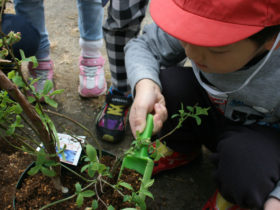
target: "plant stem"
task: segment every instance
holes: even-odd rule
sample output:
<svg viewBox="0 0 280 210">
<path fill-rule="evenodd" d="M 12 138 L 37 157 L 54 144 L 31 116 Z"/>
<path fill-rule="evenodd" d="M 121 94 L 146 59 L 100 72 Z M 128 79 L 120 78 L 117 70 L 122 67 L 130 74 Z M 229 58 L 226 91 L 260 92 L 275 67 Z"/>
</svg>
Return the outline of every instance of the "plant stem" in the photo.
<svg viewBox="0 0 280 210">
<path fill-rule="evenodd" d="M 100 181 L 104 182 L 106 184 L 111 187 L 115 190 L 122 196 L 124 197 L 125 195 L 120 191 L 113 185 L 101 178 L 100 177 Z"/>
<path fill-rule="evenodd" d="M 7 91 L 12 98 L 19 103 L 21 107 L 38 132 L 40 140 L 42 141 L 47 152 L 47 153 L 52 154 L 56 154 L 56 153 L 55 145 L 52 143 L 54 142 L 50 134 L 46 128 L 40 117 L 37 113 L 34 107 L 29 103 L 25 97 L 20 91 L 15 84 L 12 83 L 2 71 L 1 69 L 0 71 L 0 88 L 1 88 Z M 58 167 L 54 167 L 57 176 L 60 177 L 61 173 L 59 165 Z M 56 162 L 59 162 L 59 158 L 57 155 L 53 157 L 50 158 Z M 54 176 L 54 182 L 57 183 L 55 179 L 56 179 Z"/>
<path fill-rule="evenodd" d="M 175 131 L 181 127 L 182 122 L 186 120 L 189 116 L 188 114 L 186 117 L 182 118 L 179 120 L 179 124 L 169 132 L 163 136 L 158 139 L 160 141 L 168 136 L 169 136 L 175 132 Z"/>
<path fill-rule="evenodd" d="M 24 122 L 34 131 L 37 136 L 39 136 L 39 134 L 35 127 L 32 125 L 33 124 L 29 122 L 22 113 L 20 115 Z"/>
<path fill-rule="evenodd" d="M 68 170 L 72 173 L 79 177 L 85 181 L 88 182 L 93 182 L 97 180 L 90 180 L 75 172 L 75 171 L 68 167 L 63 164 L 60 163 L 60 165 Z"/>
<path fill-rule="evenodd" d="M 70 196 L 60 200 L 58 200 L 46 205 L 39 209 L 40 210 L 42 210 L 54 205 L 55 205 L 68 200 L 73 198 L 78 195 L 74 194 Z M 90 183 L 90 184 L 83 188 L 82 187 L 82 191 L 86 190 L 88 188 L 92 185 L 96 183 Z"/>
<path fill-rule="evenodd" d="M 101 201 L 101 202 L 107 209 L 107 204 L 101 199 L 98 193 L 97 184 L 99 183 L 95 183 L 95 189 L 97 200 Z"/>
<path fill-rule="evenodd" d="M 44 109 L 45 112 L 50 113 L 55 115 L 66 119 L 72 122 L 80 127 L 86 131 L 94 141 L 96 144 L 99 151 L 99 159 L 101 158 L 102 154 L 102 148 L 98 141 L 97 142 L 96 138 L 92 132 L 83 125 L 80 123 L 69 117 L 64 115 L 50 110 L 46 110 Z"/>
</svg>

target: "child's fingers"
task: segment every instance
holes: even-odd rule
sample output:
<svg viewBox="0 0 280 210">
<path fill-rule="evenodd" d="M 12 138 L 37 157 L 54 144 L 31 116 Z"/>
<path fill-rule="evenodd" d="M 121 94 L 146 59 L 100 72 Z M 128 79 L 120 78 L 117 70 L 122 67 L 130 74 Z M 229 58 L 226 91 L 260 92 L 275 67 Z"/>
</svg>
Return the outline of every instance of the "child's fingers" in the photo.
<svg viewBox="0 0 280 210">
<path fill-rule="evenodd" d="M 141 133 L 144 129 L 146 125 L 146 122 L 147 110 L 143 108 L 134 106 L 131 109 L 129 117 L 130 125 L 133 136 L 136 137 L 136 131 L 139 131 Z"/>
<path fill-rule="evenodd" d="M 168 116 L 166 107 L 163 105 L 159 103 L 156 103 L 154 107 L 155 114 L 154 115 L 154 128 L 153 132 L 156 133 L 158 133 L 162 127 L 163 124 L 166 120 Z"/>
</svg>

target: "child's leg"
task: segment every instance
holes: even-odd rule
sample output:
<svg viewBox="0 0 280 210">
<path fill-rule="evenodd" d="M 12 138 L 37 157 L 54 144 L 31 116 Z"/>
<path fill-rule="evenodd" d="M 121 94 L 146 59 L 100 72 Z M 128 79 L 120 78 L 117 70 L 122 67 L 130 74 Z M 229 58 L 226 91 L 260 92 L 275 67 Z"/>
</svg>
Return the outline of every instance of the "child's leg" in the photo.
<svg viewBox="0 0 280 210">
<path fill-rule="evenodd" d="M 108 17 L 103 27 L 104 31 L 104 36 L 106 44 L 107 54 L 108 55 L 110 68 L 112 85 L 107 94 L 105 103 L 97 119 L 96 126 L 98 134 L 102 140 L 110 142 L 117 142 L 123 139 L 127 125 L 127 122 L 129 110 L 132 100 L 130 93 L 130 89 L 128 84 L 124 60 L 124 46 L 130 39 L 136 37 L 140 30 L 141 22 L 145 15 L 146 8 L 148 4 L 149 0 L 111 0 L 108 9 Z"/>
<path fill-rule="evenodd" d="M 38 30 L 28 21 L 26 19 L 19 15 L 9 14 L 4 14 L 2 18 L 2 29 L 5 34 L 8 34 L 10 31 L 19 32 L 21 33 L 21 40 L 13 45 L 13 52 L 15 56 L 19 59 L 21 59 L 20 53 L 19 51 L 21 48 L 24 52 L 26 57 L 34 56 L 37 51 L 39 46 L 40 38 Z"/>
<path fill-rule="evenodd" d="M 216 145 L 215 139 L 219 132 L 217 128 L 222 128 L 224 117 L 213 108 L 209 109 L 208 116 L 200 116 L 202 120 L 202 124 L 199 127 L 196 123 L 196 120 L 192 118 L 186 119 L 181 128 L 175 131 L 173 134 L 162 139 L 162 141 L 167 143 L 168 148 L 164 149 L 159 148 L 159 150 L 163 152 L 165 156 L 159 159 L 159 161 L 155 161 L 153 173 L 154 174 L 188 164 L 195 159 L 201 154 L 201 145 L 203 140 L 207 139 L 207 144 L 210 148 L 214 149 Z M 172 119 L 172 114 L 177 114 L 183 103 L 186 112 L 188 112 L 185 106 L 192 106 L 197 105 L 203 108 L 211 107 L 212 106 L 204 90 L 202 90 L 195 77 L 191 68 L 175 67 L 165 69 L 160 71 L 160 78 L 162 86 L 162 92 L 165 97 L 166 105 L 168 112 L 168 119 L 165 123 L 159 135 L 161 137 L 168 133 L 178 125 L 179 120 L 178 118 Z M 222 124 L 217 126 L 216 124 Z"/>
<path fill-rule="evenodd" d="M 101 0 L 77 0 L 78 14 L 78 24 L 81 38 L 88 41 L 95 41 L 103 39 L 102 27 L 104 10 L 102 6 Z"/>
<path fill-rule="evenodd" d="M 100 0 L 77 0 L 78 14 L 79 14 L 78 21 L 79 28 L 80 34 L 80 39 L 79 43 L 81 48 L 80 67 L 80 77 L 79 94 L 84 97 L 95 97 L 105 93 L 107 86 L 104 71 L 104 65 L 105 61 L 101 54 L 100 50 L 103 44 L 102 24 L 103 20 L 103 15 L 104 11 Z"/>
<path fill-rule="evenodd" d="M 120 91 L 125 92 L 129 91 L 129 86 L 127 82 L 127 78 L 124 60 L 124 51 L 123 49 L 126 43 L 132 38 L 136 37 L 140 30 L 141 23 L 145 15 L 147 6 L 149 1 L 147 0 L 111 0 L 108 9 L 108 17 L 103 27 L 104 31 L 104 38 L 106 43 L 106 47 L 109 60 L 111 76 L 112 86 Z"/>
<path fill-rule="evenodd" d="M 183 126 L 169 137 L 165 138 L 167 145 L 177 152 L 188 153 L 199 147 L 203 143 L 210 149 L 217 152 L 216 156 L 217 169 L 215 176 L 218 183 L 218 188 L 221 192 L 222 196 L 231 202 L 246 207 L 253 207 L 262 208 L 268 196 L 274 189 L 280 178 L 280 173 L 279 169 L 280 163 L 280 131 L 276 130 L 272 128 L 255 125 L 247 126 L 239 126 L 225 119 L 223 115 L 214 108 L 209 100 L 207 95 L 197 82 L 190 68 L 175 67 L 162 70 L 160 74 L 160 78 L 169 116 L 162 130 L 161 135 L 165 134 L 176 126 L 179 120 L 171 119 L 172 115 L 178 112 L 183 102 L 184 106 L 192 106 L 196 104 L 202 107 L 209 107 L 208 116 L 203 116 L 201 125 L 197 126 L 195 120 L 190 118 L 183 123 Z"/>
<path fill-rule="evenodd" d="M 280 132 L 277 130 L 272 128 L 255 125 L 251 125 L 249 126 L 228 126 L 217 148 L 217 169 L 215 175 L 221 194 L 228 200 L 241 206 L 253 208 L 262 208 L 269 195 L 274 189 L 280 177 L 279 167 L 280 165 Z"/>
<path fill-rule="evenodd" d="M 37 92 L 42 92 L 46 81 L 48 80 L 53 81 L 53 71 L 54 67 L 53 63 L 50 58 L 50 43 L 48 37 L 48 33 L 45 26 L 45 20 L 43 0 L 14 0 L 15 7 L 16 13 L 23 16 L 32 23 L 35 28 L 39 31 L 40 35 L 40 42 L 38 50 L 35 55 L 38 61 L 38 67 L 34 68 L 32 63 L 29 63 L 28 67 L 30 74 L 33 79 L 40 78 L 34 85 Z M 45 100 L 42 97 L 41 101 Z"/>
<path fill-rule="evenodd" d="M 209 107 L 208 116 L 200 116 L 202 123 L 198 126 L 194 118 L 187 118 L 180 129 L 179 129 L 170 136 L 164 139 L 169 147 L 178 152 L 186 153 L 198 148 L 200 148 L 201 145 L 205 140 L 207 145 L 210 149 L 215 150 L 218 135 L 222 131 L 225 119 L 212 105 L 206 93 L 199 84 L 196 79 L 191 68 L 175 67 L 165 69 L 160 71 L 160 78 L 162 86 L 162 92 L 165 98 L 167 110 L 168 110 L 168 119 L 164 124 L 163 128 L 160 133 L 162 136 L 177 126 L 179 118 L 171 118 L 173 114 L 177 114 L 181 108 L 181 104 L 183 104 L 185 111 L 188 112 L 185 106 L 192 106 L 197 105 L 203 108 Z"/>
<path fill-rule="evenodd" d="M 48 57 L 50 53 L 50 43 L 48 37 L 48 33 L 45 26 L 45 22 L 44 9 L 43 0 L 14 0 L 15 7 L 16 13 L 23 16 L 32 23 L 35 28 L 39 31 L 40 35 L 40 43 L 39 48 L 36 54 L 37 59 L 44 59 Z"/>
</svg>

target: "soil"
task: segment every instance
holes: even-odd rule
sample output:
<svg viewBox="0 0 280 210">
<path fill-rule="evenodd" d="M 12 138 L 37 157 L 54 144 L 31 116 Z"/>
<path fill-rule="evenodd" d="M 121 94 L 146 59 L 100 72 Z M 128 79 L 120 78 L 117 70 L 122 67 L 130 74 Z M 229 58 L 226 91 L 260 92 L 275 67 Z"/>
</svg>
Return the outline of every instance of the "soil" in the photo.
<svg viewBox="0 0 280 210">
<path fill-rule="evenodd" d="M 78 182 L 84 187 L 87 183 L 67 170 L 62 170 L 62 177 L 63 185 L 69 189 L 68 193 L 64 194 L 54 188 L 50 178 L 42 175 L 43 174 L 39 173 L 33 176 L 26 176 L 26 178 L 22 180 L 21 186 L 19 188 L 16 192 L 16 209 L 19 210 L 39 209 L 41 207 L 50 203 L 73 195 L 75 192 L 74 184 Z M 107 206 L 112 205 L 116 209 L 121 209 L 136 206 L 128 202 L 123 202 L 123 197 L 115 190 L 107 185 L 103 184 L 102 191 L 99 188 L 97 191 L 100 198 Z M 91 206 L 92 201 L 98 197 L 85 198 L 82 207 L 77 207 L 76 202 L 76 196 L 71 199 L 61 203 L 55 205 L 46 209 L 52 210 L 61 209 L 84 209 Z M 122 173 L 121 180 L 122 180 L 130 184 L 136 191 L 140 189 L 140 184 L 139 180 L 142 176 L 133 170 L 125 169 Z M 106 155 L 102 157 L 101 162 L 110 168 L 115 161 L 115 157 Z M 118 171 L 113 178 L 103 177 L 106 181 L 112 184 L 116 184 L 118 177 Z M 106 210 L 107 208 L 99 200 L 98 207 L 99 210 Z M 82 166 L 82 163 L 78 166 L 73 168 L 72 169 L 79 173 Z M 121 190 L 124 195 L 127 195 L 130 191 L 125 188 Z M 87 190 L 93 190 L 95 193 L 95 184 Z M 85 172 L 81 175 L 90 179 Z M 101 185 L 98 182 L 96 185 L 98 187 Z"/>
<path fill-rule="evenodd" d="M 0 209 L 13 209 L 12 202 L 13 197 L 15 193 L 15 187 L 21 174 L 23 173 L 26 168 L 34 159 L 30 156 L 21 152 L 17 151 L 13 148 L 3 141 L 0 140 L 1 141 L 0 148 L 0 196 L 1 194 L 0 203 Z"/>
<path fill-rule="evenodd" d="M 57 89 L 64 89 L 63 93 L 55 98 L 58 103 L 57 112 L 64 114 L 81 123 L 95 133 L 95 123 L 96 115 L 100 110 L 105 100 L 105 96 L 89 99 L 84 99 L 78 96 L 79 73 L 78 62 L 80 53 L 79 44 L 79 34 L 77 22 L 78 18 L 76 4 L 76 0 L 49 0 L 44 2 L 45 6 L 46 26 L 48 30 L 51 43 L 51 57 L 55 63 L 54 81 Z M 155 177 L 155 182 L 151 189 L 155 199 L 155 201 L 147 200 L 149 207 L 154 210 L 171 210 L 175 209 L 182 210 L 200 210 L 215 190 L 215 185 L 212 176 L 212 171 L 213 167 L 209 159 L 209 152 L 204 149 L 202 158 L 185 167 L 180 168 L 162 173 Z M 0 150 L 0 209 L 12 209 L 12 198 L 14 194 L 15 186 L 20 175 L 23 171 L 30 163 L 33 158 L 19 152 L 11 152 L 10 148 L 5 147 Z M 99 142 L 104 150 L 116 155 L 120 155 L 123 151 L 129 147 L 133 138 L 128 127 L 124 140 L 115 145 L 100 141 L 96 138 L 95 140 Z M 87 135 L 83 130 L 62 118 L 50 115 L 56 124 L 58 132 L 66 132 L 77 135 Z M 102 49 L 102 54 L 107 60 L 105 64 L 105 69 L 108 86 L 110 86 L 110 74 L 108 61 L 105 48 L 105 45 Z M 147 15 L 142 24 L 150 23 L 151 19 L 148 10 Z M 94 146 L 97 143 L 92 139 L 88 139 Z M 1 141 L 0 148 L 4 147 Z M 105 16 L 106 18 L 107 12 L 105 7 Z"/>
</svg>

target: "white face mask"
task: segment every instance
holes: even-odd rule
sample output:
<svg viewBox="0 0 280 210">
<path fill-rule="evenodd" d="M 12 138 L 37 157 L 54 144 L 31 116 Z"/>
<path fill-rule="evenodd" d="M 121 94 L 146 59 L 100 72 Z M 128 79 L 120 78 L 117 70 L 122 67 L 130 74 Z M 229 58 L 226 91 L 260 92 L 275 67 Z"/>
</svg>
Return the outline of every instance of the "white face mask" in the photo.
<svg viewBox="0 0 280 210">
<path fill-rule="evenodd" d="M 240 90 L 246 86 L 252 79 L 261 69 L 267 61 L 276 47 L 280 40 L 280 32 L 279 32 L 275 41 L 272 47 L 269 52 L 265 57 L 263 61 L 257 69 L 252 73 L 238 89 L 230 91 L 224 91 L 226 92 L 220 91 L 208 85 L 202 81 L 200 76 L 200 72 L 193 61 L 191 59 L 192 66 L 196 77 L 201 86 L 208 92 L 214 95 L 220 96 L 224 96 L 230 93 L 233 93 Z"/>
</svg>

